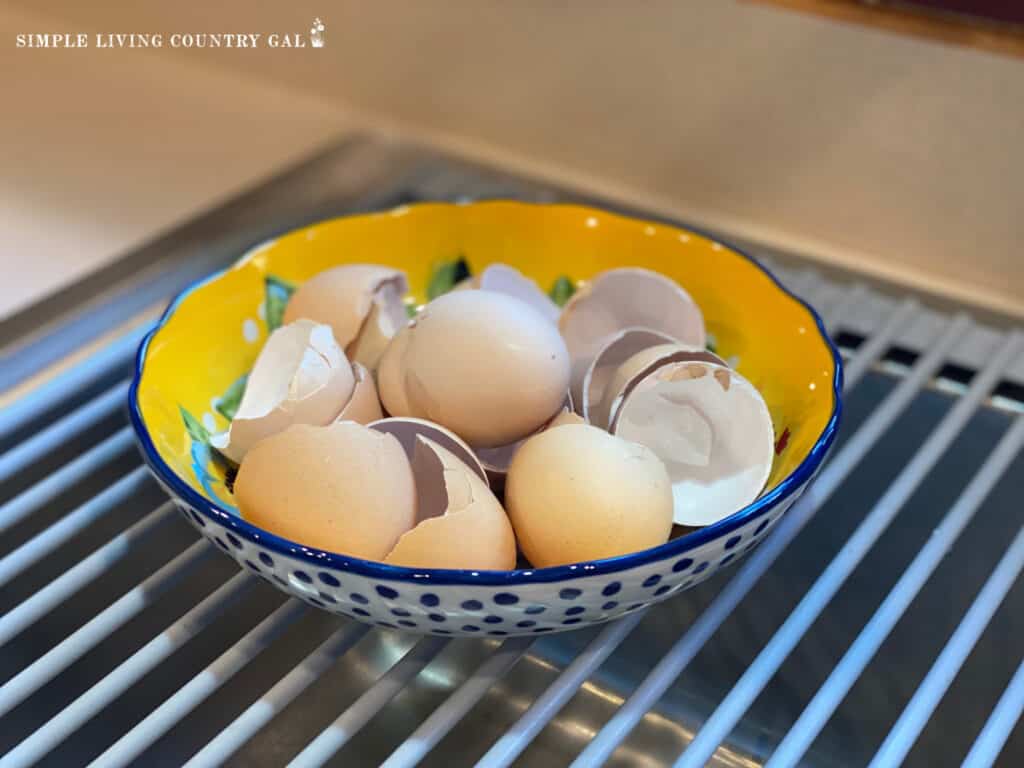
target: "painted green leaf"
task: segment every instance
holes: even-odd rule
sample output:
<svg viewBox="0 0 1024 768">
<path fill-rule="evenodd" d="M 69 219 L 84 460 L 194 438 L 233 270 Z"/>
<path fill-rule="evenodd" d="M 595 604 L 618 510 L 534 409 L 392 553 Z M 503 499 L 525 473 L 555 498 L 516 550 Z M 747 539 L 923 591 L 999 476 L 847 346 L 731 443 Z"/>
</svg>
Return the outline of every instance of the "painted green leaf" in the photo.
<svg viewBox="0 0 1024 768">
<path fill-rule="evenodd" d="M 232 383 L 222 396 L 216 400 L 214 405 L 215 409 L 229 421 L 233 419 L 237 411 L 246 388 L 248 374 L 245 374 Z"/>
<path fill-rule="evenodd" d="M 414 318 L 418 314 L 418 310 L 416 305 L 410 303 L 405 305 L 406 313 L 408 318 Z"/>
<path fill-rule="evenodd" d="M 717 354 L 717 345 L 715 337 L 711 334 L 707 334 L 706 339 L 706 350 L 714 354 Z"/>
<path fill-rule="evenodd" d="M 463 257 L 459 255 L 457 259 L 437 265 L 434 270 L 427 287 L 427 297 L 430 301 L 448 292 L 458 283 L 471 275 L 468 265 Z"/>
<path fill-rule="evenodd" d="M 556 279 L 551 288 L 549 294 L 552 300 L 559 306 L 564 306 L 574 293 L 576 289 L 574 284 L 568 277 L 563 275 Z"/>
<path fill-rule="evenodd" d="M 266 325 L 269 331 L 273 331 L 282 324 L 283 316 L 288 301 L 295 289 L 294 284 L 276 277 L 268 275 L 265 279 L 265 299 L 264 304 Z"/>
<path fill-rule="evenodd" d="M 191 439 L 196 442 L 204 444 L 208 444 L 209 440 L 209 433 L 205 426 L 183 407 L 179 405 L 179 409 L 183 419 L 185 427 Z"/>
</svg>

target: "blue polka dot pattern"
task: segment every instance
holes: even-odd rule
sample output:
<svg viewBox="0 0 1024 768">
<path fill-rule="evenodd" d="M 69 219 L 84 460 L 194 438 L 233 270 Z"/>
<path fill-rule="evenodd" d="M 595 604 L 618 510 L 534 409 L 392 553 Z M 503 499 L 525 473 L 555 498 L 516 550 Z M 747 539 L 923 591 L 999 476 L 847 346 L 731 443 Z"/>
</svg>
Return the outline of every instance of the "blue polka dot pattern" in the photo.
<svg viewBox="0 0 1024 768">
<path fill-rule="evenodd" d="M 396 616 L 403 617 L 407 617 L 411 615 L 409 611 L 403 609 L 393 608 L 390 612 Z"/>
<path fill-rule="evenodd" d="M 655 596 L 661 596 L 673 588 L 669 585 L 663 585 L 654 592 Z"/>
<path fill-rule="evenodd" d="M 463 625 L 461 630 L 468 632 L 479 632 L 479 627 L 472 625 Z"/>
<path fill-rule="evenodd" d="M 569 608 L 565 611 L 565 615 L 568 616 L 576 615 L 584 612 L 585 608 L 582 606 L 574 606 Z"/>
<path fill-rule="evenodd" d="M 245 560 L 244 563 L 246 567 L 255 572 L 260 574 L 260 569 L 256 564 L 249 560 Z"/>
<path fill-rule="evenodd" d="M 367 611 L 361 608 L 356 607 L 352 609 L 352 613 L 366 617 L 372 615 Z"/>
<path fill-rule="evenodd" d="M 512 605 L 519 602 L 519 598 L 515 594 L 504 592 L 495 594 L 493 599 L 496 604 L 501 605 Z"/>
<path fill-rule="evenodd" d="M 563 621 L 562 624 L 565 625 L 571 625 L 580 623 L 583 620 L 579 618 L 571 618 Z"/>
<path fill-rule="evenodd" d="M 319 596 L 321 600 L 325 601 L 326 603 L 335 604 L 337 603 L 337 600 L 332 596 L 328 594 L 323 592 L 318 592 Z"/>
<path fill-rule="evenodd" d="M 274 567 L 274 561 L 272 557 L 268 554 L 262 551 L 259 555 L 259 560 L 265 565 L 269 567 Z"/>
<path fill-rule="evenodd" d="M 524 613 L 531 615 L 537 615 L 542 613 L 546 610 L 546 606 L 535 605 L 531 605 L 524 610 Z"/>
<path fill-rule="evenodd" d="M 742 536 L 737 535 L 728 539 L 725 544 L 725 549 L 729 550 L 733 548 L 742 540 Z"/>
<path fill-rule="evenodd" d="M 226 537 L 228 541 L 234 548 L 239 549 L 243 548 L 241 541 L 235 536 L 231 532 L 226 533 Z"/>
<path fill-rule="evenodd" d="M 446 621 L 446 617 L 442 614 L 436 613 L 430 613 L 427 618 L 432 621 L 438 623 L 442 623 Z"/>
<path fill-rule="evenodd" d="M 500 630 L 491 630 L 486 633 L 492 636 L 507 636 L 509 632 Z"/>
<path fill-rule="evenodd" d="M 618 606 L 618 602 L 614 601 L 608 601 L 602 605 L 602 610 L 608 611 L 613 609 Z"/>
<path fill-rule="evenodd" d="M 206 522 L 196 511 L 191 511 L 191 515 L 197 524 L 202 528 L 206 528 Z"/>
<path fill-rule="evenodd" d="M 524 620 L 516 623 L 516 626 L 520 628 L 528 628 L 536 626 L 537 622 L 530 620 Z"/>
<path fill-rule="evenodd" d="M 643 587 L 648 588 L 657 585 L 661 580 L 661 576 L 657 574 L 654 574 L 645 579 L 642 584 Z"/>
<path fill-rule="evenodd" d="M 299 570 L 295 570 L 292 574 L 296 579 L 305 584 L 309 584 L 312 583 L 312 579 L 306 572 Z"/>
<path fill-rule="evenodd" d="M 425 593 L 420 596 L 420 603 L 427 607 L 435 607 L 441 602 L 437 595 L 430 593 Z"/>
<path fill-rule="evenodd" d="M 727 565 L 730 561 L 734 559 L 735 554 L 729 554 L 720 561 L 718 565 L 720 567 Z"/>
<path fill-rule="evenodd" d="M 398 621 L 399 625 L 407 627 L 415 627 L 418 625 L 414 622 L 406 619 L 402 619 Z"/>
<path fill-rule="evenodd" d="M 337 588 L 341 586 L 340 581 L 336 577 L 329 573 L 325 572 L 319 572 L 318 575 L 319 580 L 324 584 L 331 587 Z"/>
<path fill-rule="evenodd" d="M 771 521 L 768 517 L 758 525 L 758 526 L 754 532 L 754 536 L 759 536 L 767 527 Z"/>
<path fill-rule="evenodd" d="M 503 623 L 503 618 L 499 616 L 493 615 L 488 615 L 482 620 L 486 623 L 491 624 Z"/>
<path fill-rule="evenodd" d="M 398 597 L 399 593 L 395 589 L 382 585 L 378 585 L 374 588 L 378 594 L 386 599 L 394 599 Z"/>
<path fill-rule="evenodd" d="M 480 601 L 474 600 L 467 600 L 461 603 L 461 607 L 465 610 L 470 611 L 478 611 L 482 609 L 483 605 Z"/>
<path fill-rule="evenodd" d="M 582 590 L 574 588 L 565 588 L 559 591 L 559 597 L 563 600 L 574 600 L 582 594 Z"/>
<path fill-rule="evenodd" d="M 684 558 L 679 560 L 674 564 L 672 568 L 673 572 L 678 573 L 683 571 L 690 567 L 693 563 L 693 560 L 690 558 Z"/>
<path fill-rule="evenodd" d="M 362 605 L 365 605 L 369 603 L 368 598 L 358 593 L 351 593 L 349 598 L 353 601 Z"/>
<path fill-rule="evenodd" d="M 706 561 L 701 563 L 694 569 L 693 573 L 696 574 L 702 573 L 704 571 L 709 567 L 709 562 Z"/>
<path fill-rule="evenodd" d="M 621 583 L 616 581 L 610 583 L 603 588 L 601 594 L 609 597 L 614 595 L 618 593 L 621 589 Z"/>
</svg>

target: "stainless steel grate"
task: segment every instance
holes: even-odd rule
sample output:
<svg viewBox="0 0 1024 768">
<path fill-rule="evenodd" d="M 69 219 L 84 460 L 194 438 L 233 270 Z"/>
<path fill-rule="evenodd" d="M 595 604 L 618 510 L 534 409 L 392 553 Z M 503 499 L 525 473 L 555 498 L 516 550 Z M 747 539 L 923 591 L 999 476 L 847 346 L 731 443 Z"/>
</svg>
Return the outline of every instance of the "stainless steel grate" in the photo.
<svg viewBox="0 0 1024 768">
<path fill-rule="evenodd" d="M 783 254 L 752 250 L 773 265 L 781 279 L 820 308 L 847 357 L 847 415 L 841 443 L 813 486 L 744 565 L 645 613 L 580 633 L 496 642 L 419 638 L 355 624 L 309 609 L 237 570 L 180 521 L 135 454 L 122 410 L 132 354 L 147 323 L 110 330 L 260 238 L 325 215 L 422 199 L 505 196 L 547 200 L 578 196 L 401 145 L 359 139 L 332 150 L 119 262 L 96 285 L 79 287 L 0 326 L 0 387 L 6 391 L 0 427 L 0 765 L 388 765 L 756 765 L 1021 765 L 1024 737 L 1013 730 L 1024 706 L 1023 613 L 1024 511 L 1020 501 L 1024 438 L 1024 336 L 1011 322 L 863 283 L 853 275 L 822 274 Z M 41 373 L 89 343 L 91 352 L 54 376 Z"/>
</svg>

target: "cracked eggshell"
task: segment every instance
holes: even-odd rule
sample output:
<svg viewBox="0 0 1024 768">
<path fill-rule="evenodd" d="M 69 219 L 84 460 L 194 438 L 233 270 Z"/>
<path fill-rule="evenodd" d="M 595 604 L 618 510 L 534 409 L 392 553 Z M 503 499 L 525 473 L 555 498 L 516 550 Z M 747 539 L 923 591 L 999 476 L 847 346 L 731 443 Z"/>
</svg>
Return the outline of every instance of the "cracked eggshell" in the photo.
<svg viewBox="0 0 1024 768">
<path fill-rule="evenodd" d="M 405 393 L 404 380 L 405 358 L 410 338 L 410 325 L 401 330 L 391 339 L 380 360 L 376 373 L 377 385 L 381 401 L 388 414 L 395 417 L 410 416 L 412 412 Z"/>
<path fill-rule="evenodd" d="M 607 391 L 620 365 L 635 354 L 653 346 L 666 346 L 674 343 L 672 338 L 664 334 L 644 328 L 629 328 L 610 336 L 605 342 L 586 370 L 581 389 L 581 413 L 585 420 L 602 428 L 607 428 L 607 410 L 601 407 L 609 393 Z"/>
<path fill-rule="evenodd" d="M 354 388 L 350 399 L 336 419 L 336 421 L 353 421 L 365 425 L 383 418 L 383 414 L 375 385 L 371 374 L 365 367 L 357 362 L 353 362 L 352 366 L 355 382 Z"/>
<path fill-rule="evenodd" d="M 403 275 L 400 279 L 392 279 L 381 283 L 373 295 L 371 308 L 356 339 L 348 346 L 347 351 L 350 359 L 363 365 L 371 370 L 375 370 L 391 339 L 408 324 L 407 310 L 402 298 L 408 289 Z"/>
<path fill-rule="evenodd" d="M 332 421 L 353 393 L 355 381 L 351 366 L 332 336 L 331 327 L 306 320 L 300 320 L 276 329 L 269 337 L 260 353 L 250 374 L 239 408 L 227 431 L 211 437 L 211 444 L 231 460 L 239 463 L 255 443 L 294 424 L 325 425 Z"/>
<path fill-rule="evenodd" d="M 530 279 L 513 267 L 505 264 L 491 264 L 479 276 L 479 290 L 499 292 L 521 300 L 528 304 L 555 326 L 556 326 L 562 309 Z"/>
<path fill-rule="evenodd" d="M 506 507 L 521 549 L 534 567 L 546 567 L 616 556 L 646 549 L 667 542 L 672 526 L 672 487 L 663 463 L 647 447 L 626 441 L 593 426 L 571 424 L 548 429 L 529 439 L 515 455 L 508 473 L 505 496 Z"/>
<path fill-rule="evenodd" d="M 417 489 L 420 512 L 419 523 L 402 536 L 383 562 L 408 567 L 447 568 L 482 570 L 512 570 L 516 563 L 516 542 L 512 527 L 498 500 L 473 469 L 445 448 L 421 434 L 416 439 L 412 463 Z"/>
<path fill-rule="evenodd" d="M 408 287 L 406 276 L 401 271 L 378 265 L 352 264 L 337 267 L 321 272 L 300 285 L 288 302 L 284 315 L 285 324 L 303 318 L 330 325 L 338 344 L 346 349 L 356 340 L 375 305 L 388 305 L 379 314 L 390 320 L 395 294 L 399 304 Z"/>
<path fill-rule="evenodd" d="M 706 338 L 703 317 L 696 303 L 677 283 L 658 273 L 640 268 L 619 268 L 602 272 L 578 289 L 564 307 L 559 320 L 559 327 L 572 358 L 572 393 L 578 404 L 581 400 L 583 379 L 588 367 L 609 336 L 624 329 L 636 327 L 663 333 L 672 339 L 690 347 L 705 348 Z"/>
<path fill-rule="evenodd" d="M 774 456 L 774 436 L 771 416 L 761 394 L 746 379 L 728 367 L 712 363 L 687 361 L 663 365 L 631 385 L 615 415 L 611 429 L 617 436 L 646 445 L 663 461 L 672 479 L 675 523 L 686 526 L 703 526 L 712 524 L 738 511 L 758 497 L 769 477 Z"/>
<path fill-rule="evenodd" d="M 505 445 L 530 435 L 556 415 L 564 400 L 569 378 L 568 352 L 556 328 L 523 301 L 503 294 L 480 290 L 448 293 L 428 303 L 409 327 L 407 345 L 400 365 L 401 393 L 393 395 L 396 403 L 408 405 L 410 414 L 433 421 L 453 430 L 475 448 Z M 386 406 L 390 413 L 392 394 L 381 384 Z"/>
<path fill-rule="evenodd" d="M 625 394 L 633 385 L 664 365 L 685 362 L 707 362 L 726 367 L 731 367 L 716 354 L 705 349 L 686 347 L 675 343 L 659 345 L 642 350 L 633 355 L 620 365 L 613 375 L 603 394 L 603 399 L 598 409 L 600 417 L 594 422 L 607 429 L 612 422 Z"/>
<path fill-rule="evenodd" d="M 294 426 L 255 445 L 242 462 L 233 489 L 243 518 L 270 532 L 309 547 L 380 561 L 393 549 L 400 536 L 414 526 L 416 511 L 416 492 L 411 465 L 400 443 L 392 436 L 348 421 L 334 423 L 324 427 Z"/>
<path fill-rule="evenodd" d="M 372 422 L 368 426 L 373 429 L 392 435 L 398 440 L 410 461 L 413 459 L 418 437 L 424 437 L 443 447 L 472 469 L 475 474 L 486 483 L 487 475 L 478 457 L 466 442 L 453 432 L 438 424 L 427 420 L 411 417 L 391 417 Z"/>
</svg>

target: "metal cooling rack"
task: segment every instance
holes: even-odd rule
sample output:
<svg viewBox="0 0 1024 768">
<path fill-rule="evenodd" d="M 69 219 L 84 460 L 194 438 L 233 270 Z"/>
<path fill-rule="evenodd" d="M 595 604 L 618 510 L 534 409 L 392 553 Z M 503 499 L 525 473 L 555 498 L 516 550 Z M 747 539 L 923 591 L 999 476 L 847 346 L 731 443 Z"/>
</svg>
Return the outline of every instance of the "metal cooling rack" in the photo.
<svg viewBox="0 0 1024 768">
<path fill-rule="evenodd" d="M 866 283 L 851 275 L 824 275 L 787 256 L 755 250 L 790 288 L 819 308 L 847 357 L 847 412 L 841 441 L 817 480 L 767 540 L 740 566 L 666 603 L 613 624 L 569 634 L 496 642 L 411 636 L 352 623 L 289 600 L 220 557 L 183 522 L 141 465 L 126 423 L 124 403 L 132 356 L 147 323 L 118 326 L 264 237 L 318 217 L 415 200 L 497 196 L 547 200 L 583 197 L 391 142 L 357 140 L 335 147 L 239 199 L 129 255 L 102 274 L 0 325 L 0 391 L 7 391 L 0 416 L 0 768 L 31 765 L 168 766 L 466 765 L 767 766 L 1024 765 L 1024 738 L 1014 730 L 1024 704 L 1022 630 L 1024 383 L 1024 336 L 1011 322 Z M 76 360 L 53 375 L 55 362 Z"/>
</svg>

